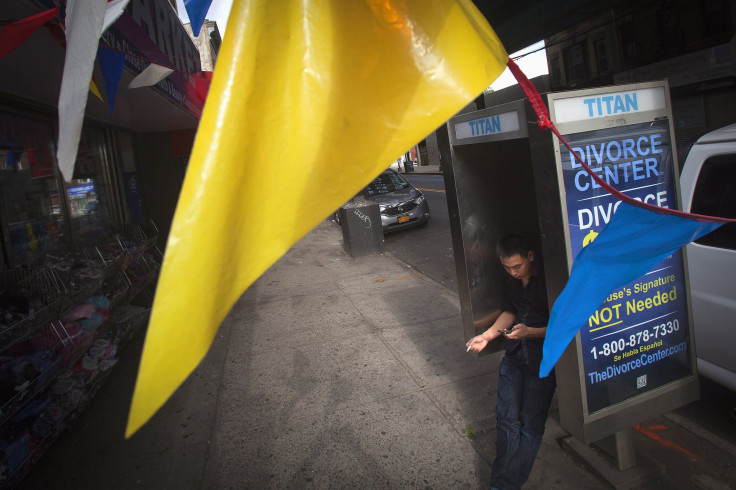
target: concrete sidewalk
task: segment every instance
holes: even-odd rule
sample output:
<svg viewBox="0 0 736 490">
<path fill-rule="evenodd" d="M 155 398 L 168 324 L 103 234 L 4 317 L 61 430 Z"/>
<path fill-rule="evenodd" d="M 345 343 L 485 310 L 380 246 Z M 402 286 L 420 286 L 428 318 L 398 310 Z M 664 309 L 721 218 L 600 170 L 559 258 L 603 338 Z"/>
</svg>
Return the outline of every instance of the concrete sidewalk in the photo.
<svg viewBox="0 0 736 490">
<path fill-rule="evenodd" d="M 414 165 L 413 170 L 406 172 L 403 166 L 399 170 L 393 163 L 390 168 L 397 170 L 398 173 L 405 174 L 432 174 L 441 175 L 442 173 L 439 165 Z"/>
<path fill-rule="evenodd" d="M 426 174 L 441 174 L 440 167 L 439 165 L 427 165 L 423 166 L 415 165 L 411 171 L 407 173 Z M 401 173 L 406 173 L 402 171 Z"/>
<path fill-rule="evenodd" d="M 129 345 L 110 377 L 80 419 L 51 447 L 21 484 L 23 489 L 116 488 L 176 489 L 265 488 L 487 488 L 494 454 L 496 373 L 501 354 L 479 357 L 465 352 L 457 294 L 387 254 L 352 259 L 343 251 L 340 228 L 326 220 L 299 242 L 242 296 L 223 324 L 207 358 L 150 423 L 127 442 L 122 437 L 142 343 L 142 335 Z M 560 447 L 559 440 L 566 436 L 559 426 L 555 401 L 542 447 L 527 488 L 534 489 L 605 489 L 605 485 Z M 672 481 L 660 481 L 662 488 L 673 488 Z"/>
</svg>

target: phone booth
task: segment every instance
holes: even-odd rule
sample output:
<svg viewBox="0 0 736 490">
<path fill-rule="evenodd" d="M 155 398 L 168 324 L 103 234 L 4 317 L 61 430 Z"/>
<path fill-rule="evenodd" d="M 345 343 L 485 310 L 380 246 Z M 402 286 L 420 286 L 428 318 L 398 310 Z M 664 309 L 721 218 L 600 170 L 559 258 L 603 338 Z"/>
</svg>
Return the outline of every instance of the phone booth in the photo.
<svg viewBox="0 0 736 490">
<path fill-rule="evenodd" d="M 445 176 L 465 339 L 485 331 L 499 314 L 505 274 L 495 254 L 495 241 L 510 231 L 525 234 L 543 258 L 550 308 L 564 287 L 575 256 L 608 224 L 620 201 L 598 186 L 551 132 L 538 130 L 535 116 L 524 100 L 454 117 L 448 123 L 453 163 Z M 696 400 L 699 396 L 685 252 L 681 249 L 661 262 L 647 274 L 614 291 L 581 329 L 556 365 L 561 426 L 572 435 L 564 445 L 581 456 L 614 486 L 637 484 L 659 474 L 662 468 L 635 451 L 632 426 Z M 599 176 L 622 193 L 657 206 L 680 209 L 679 177 L 668 84 L 662 81 L 550 94 L 546 96 L 552 120 L 573 148 Z M 615 458 L 618 468 L 607 470 L 589 444 L 594 444 Z M 500 351 L 502 339 L 485 350 Z"/>
<path fill-rule="evenodd" d="M 447 123 L 453 163 L 444 173 L 465 338 L 469 339 L 487 329 L 499 314 L 506 275 L 495 253 L 497 239 L 510 232 L 520 233 L 528 238 L 533 249 L 543 256 L 548 293 L 556 297 L 564 286 L 568 273 L 565 250 L 560 196 L 551 135 L 538 129 L 534 113 L 523 99 L 498 106 L 456 116 Z M 503 349 L 503 339 L 497 339 L 482 352 L 494 352 Z"/>
</svg>

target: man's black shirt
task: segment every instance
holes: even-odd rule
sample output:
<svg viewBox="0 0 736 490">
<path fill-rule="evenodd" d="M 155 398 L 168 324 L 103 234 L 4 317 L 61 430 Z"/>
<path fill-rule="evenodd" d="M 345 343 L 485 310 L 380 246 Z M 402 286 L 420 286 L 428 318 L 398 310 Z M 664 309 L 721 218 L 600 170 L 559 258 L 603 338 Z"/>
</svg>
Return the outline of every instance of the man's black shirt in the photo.
<svg viewBox="0 0 736 490">
<path fill-rule="evenodd" d="M 548 326 L 549 314 L 546 286 L 543 274 L 543 265 L 538 261 L 532 261 L 531 276 L 525 288 L 521 280 L 511 278 L 510 282 L 507 287 L 502 309 L 515 314 L 515 324 L 522 323 L 531 328 L 543 328 Z M 504 346 L 506 353 L 512 353 L 522 345 L 526 358 L 537 367 L 542 357 L 542 347 L 544 338 L 527 338 L 520 340 L 514 340 L 506 338 Z"/>
</svg>

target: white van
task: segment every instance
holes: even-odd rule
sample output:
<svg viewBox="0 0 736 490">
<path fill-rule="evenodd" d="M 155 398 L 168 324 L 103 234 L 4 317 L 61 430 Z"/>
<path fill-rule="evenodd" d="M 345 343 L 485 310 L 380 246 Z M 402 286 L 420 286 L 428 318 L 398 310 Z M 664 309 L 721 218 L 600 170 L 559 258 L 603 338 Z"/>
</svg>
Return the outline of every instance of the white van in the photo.
<svg viewBox="0 0 736 490">
<path fill-rule="evenodd" d="M 736 224 L 725 224 L 718 229 L 687 246 L 687 253 L 698 366 L 700 374 L 736 392 Z M 736 123 L 711 132 L 703 136 L 693 145 L 684 164 L 680 179 L 683 209 L 698 214 L 736 218 Z"/>
</svg>

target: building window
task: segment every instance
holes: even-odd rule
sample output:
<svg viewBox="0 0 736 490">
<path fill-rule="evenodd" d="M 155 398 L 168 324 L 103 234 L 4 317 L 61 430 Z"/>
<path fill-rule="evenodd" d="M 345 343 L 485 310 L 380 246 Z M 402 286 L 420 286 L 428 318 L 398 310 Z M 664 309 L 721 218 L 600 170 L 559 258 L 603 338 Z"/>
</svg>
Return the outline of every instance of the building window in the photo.
<svg viewBox="0 0 736 490">
<path fill-rule="evenodd" d="M 556 82 L 560 82 L 562 78 L 559 56 L 555 55 L 549 59 L 549 69 L 552 80 Z"/>
<path fill-rule="evenodd" d="M 103 133 L 99 129 L 87 127 L 82 131 L 73 175 L 70 183 L 64 183 L 59 174 L 54 153 L 55 135 L 50 124 L 44 120 L 8 111 L 0 111 L 0 232 L 5 262 L 12 267 L 32 259 L 35 254 L 68 248 L 72 241 L 93 239 L 113 226 L 113 205 L 106 165 Z"/>
<path fill-rule="evenodd" d="M 623 56 L 626 62 L 630 63 L 636 61 L 639 56 L 639 50 L 636 35 L 636 29 L 633 21 L 631 21 L 621 25 L 620 29 L 622 48 Z"/>
<path fill-rule="evenodd" d="M 66 242 L 65 225 L 65 203 L 56 173 L 56 162 L 54 156 L 54 134 L 50 124 L 10 112 L 0 112 L 0 220 L 2 227 L 4 260 L 11 266 L 20 264 L 32 253 L 53 250 L 64 246 Z"/>
<path fill-rule="evenodd" d="M 213 22 L 208 24 L 208 31 L 209 39 L 212 50 L 215 55 L 217 55 L 222 41 L 219 31 L 215 23 Z"/>
<path fill-rule="evenodd" d="M 608 58 L 605 41 L 601 38 L 594 41 L 593 44 L 595 53 L 597 74 L 601 75 L 608 72 Z"/>
<path fill-rule="evenodd" d="M 691 207 L 691 212 L 699 214 L 729 218 L 736 218 L 736 154 L 714 156 L 704 162 L 697 180 Z M 715 247 L 736 250 L 736 223 L 728 223 L 695 241 L 700 244 Z"/>
<path fill-rule="evenodd" d="M 70 223 L 74 240 L 88 240 L 92 241 L 95 236 L 108 230 L 113 226 L 113 206 L 111 193 L 106 171 L 103 136 L 99 129 L 89 127 L 85 127 L 81 135 L 73 176 L 71 181 L 65 186 L 70 210 Z"/>
<path fill-rule="evenodd" d="M 731 15 L 728 0 L 700 0 L 700 6 L 703 18 L 703 35 L 707 38 L 720 34 L 726 33 L 731 31 Z"/>
<path fill-rule="evenodd" d="M 680 25 L 676 8 L 672 5 L 666 5 L 664 8 L 657 10 L 657 39 L 652 43 L 658 53 L 658 57 L 665 57 L 682 52 L 685 48 L 684 43 L 684 39 Z"/>
<path fill-rule="evenodd" d="M 568 47 L 563 50 L 563 56 L 565 64 L 565 69 L 568 82 L 573 82 L 584 81 L 587 77 L 587 68 L 586 63 L 585 48 L 584 44 L 581 42 Z"/>
</svg>

